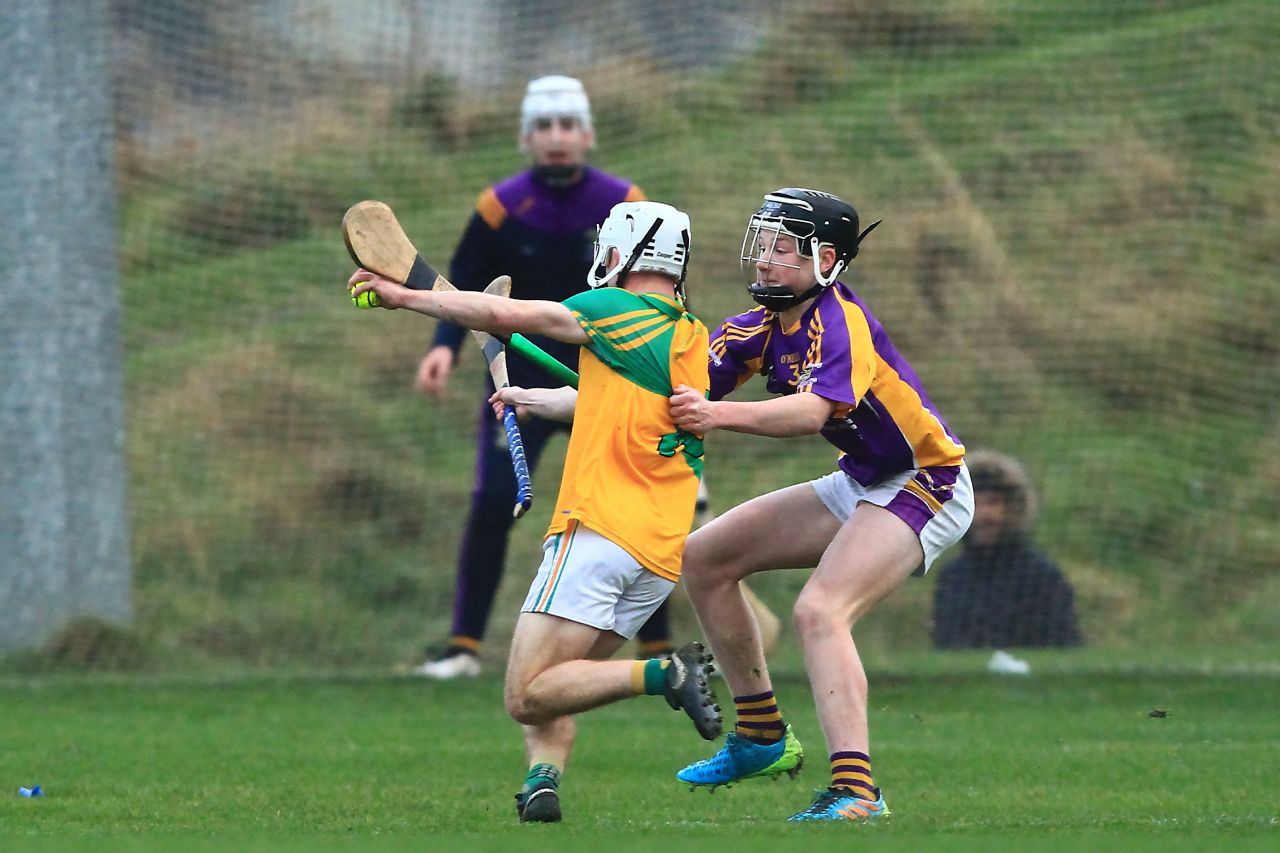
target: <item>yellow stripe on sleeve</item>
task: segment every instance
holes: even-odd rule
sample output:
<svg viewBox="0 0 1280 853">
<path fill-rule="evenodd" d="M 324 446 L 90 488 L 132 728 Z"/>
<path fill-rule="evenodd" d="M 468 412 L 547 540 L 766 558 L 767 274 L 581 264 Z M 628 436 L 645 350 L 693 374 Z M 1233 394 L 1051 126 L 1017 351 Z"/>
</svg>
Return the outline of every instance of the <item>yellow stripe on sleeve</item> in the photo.
<svg viewBox="0 0 1280 853">
<path fill-rule="evenodd" d="M 477 197 L 476 210 L 486 224 L 493 230 L 497 230 L 505 220 L 506 212 L 493 187 L 489 187 Z"/>
<path fill-rule="evenodd" d="M 626 325 L 611 323 L 606 325 L 596 324 L 604 336 L 612 340 L 617 340 L 648 331 L 649 327 L 656 325 L 661 326 L 669 325 L 674 322 L 663 315 L 651 312 L 648 315 Z"/>
<path fill-rule="evenodd" d="M 871 386 L 882 363 L 876 350 L 865 314 L 857 304 L 846 300 L 837 292 L 850 344 L 850 384 L 855 400 L 861 400 Z"/>
<path fill-rule="evenodd" d="M 963 459 L 965 449 L 949 437 L 938 418 L 925 406 L 918 393 L 897 374 L 896 370 L 877 355 L 875 398 L 883 404 L 909 444 L 914 448 L 917 466 L 923 467 L 959 465 Z"/>
<path fill-rule="evenodd" d="M 639 347 L 666 332 L 672 323 L 664 323 L 640 336 L 626 342 L 615 344 L 615 349 L 619 351 L 627 351 Z"/>
<path fill-rule="evenodd" d="M 612 315 L 595 322 L 603 330 L 608 330 L 639 318 L 649 318 L 655 315 L 654 309 L 650 308 L 645 308 L 636 310 Z"/>
</svg>

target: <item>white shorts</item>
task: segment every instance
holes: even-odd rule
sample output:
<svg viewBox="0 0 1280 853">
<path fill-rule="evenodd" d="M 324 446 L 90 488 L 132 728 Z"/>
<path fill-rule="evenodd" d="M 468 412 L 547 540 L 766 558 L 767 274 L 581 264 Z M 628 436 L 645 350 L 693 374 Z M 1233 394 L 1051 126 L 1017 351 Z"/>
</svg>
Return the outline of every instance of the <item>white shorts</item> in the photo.
<svg viewBox="0 0 1280 853">
<path fill-rule="evenodd" d="M 871 487 L 866 487 L 841 470 L 811 482 L 823 504 L 842 522 L 848 519 L 858 504 L 865 501 L 884 508 L 903 519 L 918 535 L 924 554 L 923 568 L 916 571 L 923 575 L 942 551 L 959 541 L 968 529 L 973 517 L 974 503 L 972 484 L 967 466 L 961 465 L 958 469 L 911 469 Z"/>
<path fill-rule="evenodd" d="M 675 588 L 675 584 L 645 568 L 624 549 L 600 534 L 575 522 L 564 532 L 548 537 L 544 543 L 544 557 L 520 611 L 534 613 L 547 613 L 600 629 L 614 632 L 630 640 Z"/>
</svg>

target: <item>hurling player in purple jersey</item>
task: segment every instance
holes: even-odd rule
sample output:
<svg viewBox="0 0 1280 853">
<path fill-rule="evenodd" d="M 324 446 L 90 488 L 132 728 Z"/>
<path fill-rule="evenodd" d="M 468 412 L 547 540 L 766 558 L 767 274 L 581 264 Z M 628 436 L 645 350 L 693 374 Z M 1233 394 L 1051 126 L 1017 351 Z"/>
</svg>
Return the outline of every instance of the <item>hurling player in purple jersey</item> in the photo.
<svg viewBox="0 0 1280 853">
<path fill-rule="evenodd" d="M 718 754 L 680 770 L 676 777 L 695 786 L 717 786 L 749 778 L 795 775 L 803 760 L 803 749 L 778 707 L 755 623 L 739 589 L 743 579 L 758 571 L 815 567 L 795 603 L 793 614 L 830 759 L 830 780 L 811 805 L 791 820 L 868 820 L 888 812 L 870 767 L 866 675 L 851 632 L 859 620 L 917 570 L 927 570 L 941 550 L 961 539 L 973 514 L 973 495 L 962 446 L 928 396 L 920 380 L 861 298 L 839 278 L 857 254 L 859 243 L 878 222 L 861 232 L 854 207 L 834 195 L 791 187 L 769 194 L 749 222 L 740 258 L 755 277 L 748 290 L 759 307 L 728 319 L 710 339 L 711 398 L 679 387 L 670 400 L 678 427 L 700 435 L 719 429 L 782 438 L 819 433 L 839 451 L 836 471 L 820 479 L 784 488 L 742 503 L 693 533 L 686 544 L 683 578 L 702 626 L 734 696 L 737 725 Z M 721 399 L 758 372 L 778 398 L 759 401 L 728 401 Z"/>
</svg>

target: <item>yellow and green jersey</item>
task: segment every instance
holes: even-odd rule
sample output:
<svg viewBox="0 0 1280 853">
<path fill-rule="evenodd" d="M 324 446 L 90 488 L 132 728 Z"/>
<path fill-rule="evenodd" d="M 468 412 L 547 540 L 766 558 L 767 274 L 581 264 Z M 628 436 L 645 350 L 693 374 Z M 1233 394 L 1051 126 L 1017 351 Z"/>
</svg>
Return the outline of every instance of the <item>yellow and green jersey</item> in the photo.
<svg viewBox="0 0 1280 853">
<path fill-rule="evenodd" d="M 564 532 L 571 518 L 612 540 L 654 573 L 674 581 L 679 578 L 684 542 L 691 527 L 702 464 L 702 438 L 677 430 L 670 416 L 668 399 L 676 385 L 687 385 L 704 394 L 708 392 L 708 332 L 704 325 L 670 298 L 655 294 L 638 295 L 618 288 L 603 288 L 576 295 L 564 301 L 590 339 L 582 348 L 579 363 L 579 395 L 560 491 L 548 535 Z"/>
</svg>

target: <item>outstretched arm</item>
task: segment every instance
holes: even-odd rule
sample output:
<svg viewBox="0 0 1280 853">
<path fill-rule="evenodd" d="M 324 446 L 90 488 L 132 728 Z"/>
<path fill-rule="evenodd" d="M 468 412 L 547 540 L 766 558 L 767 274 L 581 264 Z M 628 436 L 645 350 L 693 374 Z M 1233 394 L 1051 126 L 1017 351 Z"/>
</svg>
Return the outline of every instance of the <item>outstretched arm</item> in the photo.
<svg viewBox="0 0 1280 853">
<path fill-rule="evenodd" d="M 693 389 L 683 385 L 677 387 L 670 399 L 672 419 L 679 428 L 703 436 L 714 428 L 772 437 L 791 437 L 818 433 L 837 408 L 837 403 L 813 393 L 802 393 L 761 401 L 709 401 Z"/>
<path fill-rule="evenodd" d="M 370 291 L 376 292 L 382 307 L 392 310 L 404 308 L 462 326 L 494 334 L 509 335 L 516 332 L 532 332 L 569 343 L 585 344 L 589 339 L 568 308 L 557 302 L 541 300 L 516 300 L 478 292 L 413 290 L 360 268 L 349 278 L 348 287 L 355 296 Z"/>
</svg>

